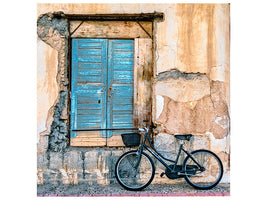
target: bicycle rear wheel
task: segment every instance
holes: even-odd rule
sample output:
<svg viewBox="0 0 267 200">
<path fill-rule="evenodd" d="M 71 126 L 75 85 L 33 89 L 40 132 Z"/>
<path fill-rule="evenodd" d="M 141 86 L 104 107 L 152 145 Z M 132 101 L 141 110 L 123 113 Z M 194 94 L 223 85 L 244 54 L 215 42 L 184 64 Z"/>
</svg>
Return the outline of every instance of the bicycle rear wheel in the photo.
<svg viewBox="0 0 267 200">
<path fill-rule="evenodd" d="M 210 151 L 206 150 L 199 150 L 192 152 L 191 155 L 197 162 L 199 164 L 203 167 L 202 169 L 198 167 L 198 166 L 193 159 L 188 156 L 185 159 L 183 164 L 183 168 L 185 169 L 186 174 L 184 178 L 190 185 L 197 189 L 204 189 L 202 190 L 210 189 L 216 186 L 220 181 L 223 175 L 223 166 L 221 161 L 217 155 Z"/>
<path fill-rule="evenodd" d="M 137 151 L 133 150 L 125 153 L 119 158 L 116 164 L 115 169 L 115 174 L 116 178 L 120 185 L 127 189 L 128 190 L 140 190 L 148 186 L 152 181 L 154 177 L 155 173 L 155 169 L 154 164 L 152 160 L 146 153 L 142 152 L 140 161 L 138 164 L 138 160 L 139 156 Z"/>
</svg>

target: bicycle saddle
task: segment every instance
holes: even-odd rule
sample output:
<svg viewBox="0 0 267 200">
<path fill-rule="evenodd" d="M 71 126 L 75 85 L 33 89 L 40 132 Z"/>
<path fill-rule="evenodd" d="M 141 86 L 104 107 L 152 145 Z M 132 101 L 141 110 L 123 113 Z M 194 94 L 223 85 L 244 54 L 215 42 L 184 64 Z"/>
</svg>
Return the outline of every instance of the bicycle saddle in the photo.
<svg viewBox="0 0 267 200">
<path fill-rule="evenodd" d="M 189 141 L 192 136 L 192 134 L 186 134 L 182 135 L 174 135 L 175 138 L 182 140 L 188 140 Z"/>
</svg>

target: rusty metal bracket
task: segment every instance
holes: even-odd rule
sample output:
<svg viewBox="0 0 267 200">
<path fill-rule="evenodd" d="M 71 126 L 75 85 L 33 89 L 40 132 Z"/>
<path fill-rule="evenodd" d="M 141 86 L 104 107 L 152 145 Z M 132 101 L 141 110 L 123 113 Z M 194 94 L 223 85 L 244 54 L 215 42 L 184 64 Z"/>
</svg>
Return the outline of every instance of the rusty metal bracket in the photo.
<svg viewBox="0 0 267 200">
<path fill-rule="evenodd" d="M 139 130 L 139 128 L 115 128 L 117 129 L 112 128 L 114 129 L 110 128 L 108 129 L 72 129 L 71 131 L 77 132 L 84 131 L 115 131 L 113 130 L 117 131 L 132 130 Z"/>
<path fill-rule="evenodd" d="M 85 22 L 83 20 L 75 29 L 71 34 L 70 32 L 70 37 L 74 34 L 79 27 Z"/>
<path fill-rule="evenodd" d="M 145 33 L 152 39 L 152 37 L 148 32 L 142 25 L 139 21 L 136 21 Z"/>
</svg>

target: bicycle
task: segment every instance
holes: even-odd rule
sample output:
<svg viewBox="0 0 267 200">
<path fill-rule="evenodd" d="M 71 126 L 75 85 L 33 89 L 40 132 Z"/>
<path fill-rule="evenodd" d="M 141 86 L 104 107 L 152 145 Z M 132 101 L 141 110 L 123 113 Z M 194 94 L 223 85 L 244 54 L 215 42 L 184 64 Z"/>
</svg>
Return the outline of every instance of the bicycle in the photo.
<svg viewBox="0 0 267 200">
<path fill-rule="evenodd" d="M 206 190 L 215 187 L 220 181 L 223 175 L 223 166 L 219 157 L 214 153 L 208 150 L 201 149 L 190 152 L 186 151 L 183 146 L 185 140 L 190 141 L 192 134 L 180 135 L 174 135 L 177 139 L 182 140 L 175 160 L 173 160 L 166 158 L 157 151 L 152 144 L 149 133 L 154 127 L 150 125 L 146 126 L 145 127 L 144 122 L 149 122 L 147 119 L 142 122 L 143 128 L 138 129 L 140 133 L 145 131 L 145 134 L 140 145 L 140 137 L 135 141 L 139 141 L 139 146 L 137 150 L 132 150 L 125 153 L 120 156 L 115 166 L 115 176 L 120 185 L 124 187 L 125 189 L 134 191 L 141 190 L 148 186 L 153 180 L 155 173 L 155 166 L 152 158 L 143 150 L 145 149 L 166 167 L 165 172 L 162 172 L 160 176 L 162 177 L 165 175 L 170 179 L 184 178 L 188 184 L 197 189 Z M 184 160 L 182 165 L 177 165 L 182 150 L 187 156 Z M 145 144 L 146 140 L 148 140 L 150 147 Z M 174 164 L 169 165 L 163 160 Z"/>
</svg>

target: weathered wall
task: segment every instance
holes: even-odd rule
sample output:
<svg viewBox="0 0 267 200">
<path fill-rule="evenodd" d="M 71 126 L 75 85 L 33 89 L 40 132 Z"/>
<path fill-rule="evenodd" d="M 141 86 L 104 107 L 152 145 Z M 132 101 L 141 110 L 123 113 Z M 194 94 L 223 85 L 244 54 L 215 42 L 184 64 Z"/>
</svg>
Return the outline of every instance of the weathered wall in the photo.
<svg viewBox="0 0 267 200">
<path fill-rule="evenodd" d="M 155 146 L 163 152 L 166 145 L 172 146 L 171 154 L 177 150 L 177 145 L 172 134 L 192 133 L 195 137 L 191 143 L 191 149 L 204 148 L 209 149 L 217 153 L 223 162 L 225 170 L 225 174 L 222 181 L 229 182 L 230 151 L 229 142 L 230 125 L 229 106 L 229 90 L 230 40 L 229 36 L 230 26 L 230 9 L 228 4 L 38 4 L 37 16 L 51 12 L 60 11 L 71 14 L 137 13 L 154 12 L 164 12 L 165 17 L 163 22 L 154 23 L 153 35 L 154 39 L 153 46 L 153 72 L 152 119 L 158 125 Z M 83 181 L 91 183 L 108 184 L 115 180 L 113 170 L 116 158 L 127 149 L 117 148 L 66 148 L 68 144 L 68 49 L 68 28 L 65 20 L 46 15 L 38 23 L 38 154 L 38 184 L 53 182 L 57 183 L 76 184 Z M 153 183 L 163 182 L 167 179 L 156 178 Z M 157 173 L 161 173 L 161 165 L 157 164 Z"/>
</svg>

